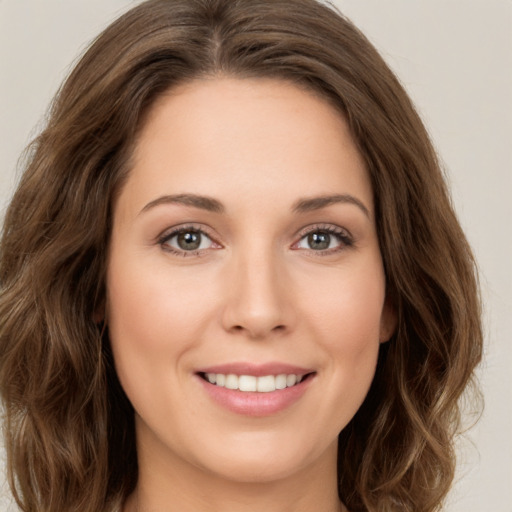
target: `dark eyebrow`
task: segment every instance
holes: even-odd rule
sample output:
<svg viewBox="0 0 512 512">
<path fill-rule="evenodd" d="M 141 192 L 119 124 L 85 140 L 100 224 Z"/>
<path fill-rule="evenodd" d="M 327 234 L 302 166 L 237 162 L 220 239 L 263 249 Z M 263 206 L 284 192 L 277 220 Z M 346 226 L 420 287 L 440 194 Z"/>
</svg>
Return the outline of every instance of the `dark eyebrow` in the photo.
<svg viewBox="0 0 512 512">
<path fill-rule="evenodd" d="M 150 209 L 163 204 L 179 204 L 193 207 L 217 213 L 224 213 L 224 207 L 218 200 L 205 196 L 193 194 L 177 194 L 175 195 L 164 195 L 146 204 L 140 213 L 146 212 Z"/>
<path fill-rule="evenodd" d="M 146 204 L 140 213 L 145 212 L 150 209 L 163 204 L 180 204 L 197 208 L 217 213 L 223 213 L 225 210 L 221 202 L 213 198 L 194 194 L 177 194 L 175 195 L 164 195 Z M 337 194 L 333 195 L 321 196 L 301 199 L 295 202 L 292 211 L 296 213 L 304 213 L 316 210 L 338 203 L 352 204 L 358 207 L 364 212 L 366 216 L 370 217 L 369 210 L 360 200 L 353 196 L 348 194 Z"/>
<path fill-rule="evenodd" d="M 293 211 L 297 213 L 304 213 L 320 209 L 328 206 L 332 204 L 340 203 L 351 204 L 355 205 L 363 211 L 367 217 L 370 217 L 369 209 L 365 206 L 363 202 L 351 195 L 347 194 L 337 194 L 333 195 L 319 196 L 317 197 L 300 199 L 294 204 Z"/>
</svg>

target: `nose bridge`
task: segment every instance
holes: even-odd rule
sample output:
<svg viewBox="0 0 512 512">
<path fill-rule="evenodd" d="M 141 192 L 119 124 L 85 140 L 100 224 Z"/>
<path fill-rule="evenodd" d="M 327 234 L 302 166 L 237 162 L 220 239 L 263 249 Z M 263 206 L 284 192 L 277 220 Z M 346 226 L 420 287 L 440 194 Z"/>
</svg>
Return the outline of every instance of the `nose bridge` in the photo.
<svg viewBox="0 0 512 512">
<path fill-rule="evenodd" d="M 270 244 L 254 241 L 234 252 L 230 267 L 229 284 L 230 291 L 225 313 L 225 327 L 230 330 L 245 331 L 250 337 L 257 338 L 265 337 L 272 332 L 290 327 L 291 319 L 289 298 L 286 292 L 286 273 L 279 255 L 273 249 Z"/>
</svg>

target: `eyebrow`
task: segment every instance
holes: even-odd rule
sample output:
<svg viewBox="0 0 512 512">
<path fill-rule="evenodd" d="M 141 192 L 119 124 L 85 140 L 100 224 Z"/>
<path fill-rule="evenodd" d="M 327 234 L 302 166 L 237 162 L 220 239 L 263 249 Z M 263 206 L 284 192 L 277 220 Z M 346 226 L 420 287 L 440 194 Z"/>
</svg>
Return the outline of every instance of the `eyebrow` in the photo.
<svg viewBox="0 0 512 512">
<path fill-rule="evenodd" d="M 206 196 L 191 194 L 177 194 L 173 195 L 164 195 L 150 202 L 144 206 L 140 214 L 160 205 L 169 204 L 179 204 L 189 206 L 216 213 L 224 213 L 225 209 L 222 203 L 216 199 Z M 337 203 L 356 205 L 367 217 L 371 217 L 369 211 L 362 201 L 349 194 L 336 194 L 300 199 L 293 204 L 292 211 L 295 213 L 306 213 L 312 211 L 318 210 Z"/>
<path fill-rule="evenodd" d="M 204 196 L 193 194 L 178 194 L 174 195 L 164 195 L 146 204 L 140 213 L 145 212 L 157 206 L 165 204 L 179 204 L 187 206 L 191 206 L 197 208 L 216 213 L 223 213 L 225 209 L 223 205 L 216 199 Z"/>
<path fill-rule="evenodd" d="M 317 210 L 338 203 L 354 205 L 361 209 L 366 216 L 370 217 L 369 209 L 364 204 L 364 203 L 357 198 L 349 194 L 335 194 L 333 195 L 328 195 L 302 199 L 297 201 L 292 208 L 293 212 L 300 213 L 304 213 Z"/>
</svg>

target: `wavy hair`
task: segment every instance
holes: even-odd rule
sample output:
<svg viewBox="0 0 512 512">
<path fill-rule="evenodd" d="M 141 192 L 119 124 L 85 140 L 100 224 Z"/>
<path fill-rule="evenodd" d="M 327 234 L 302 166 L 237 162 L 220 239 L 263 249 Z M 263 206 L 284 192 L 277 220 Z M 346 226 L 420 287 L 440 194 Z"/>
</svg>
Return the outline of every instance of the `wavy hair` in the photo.
<svg viewBox="0 0 512 512">
<path fill-rule="evenodd" d="M 340 498 L 352 512 L 431 512 L 439 509 L 454 477 L 453 439 L 460 422 L 460 399 L 481 357 L 482 341 L 478 287 L 474 259 L 453 210 L 437 157 L 424 127 L 402 86 L 367 39 L 339 12 L 314 0 L 151 0 L 134 7 L 105 30 L 89 48 L 61 88 L 51 108 L 46 127 L 33 143 L 25 171 L 6 214 L 0 246 L 0 390 L 4 407 L 4 429 L 9 485 L 23 512 L 95 512 L 119 507 L 137 484 L 137 468 L 133 411 L 116 378 L 106 330 L 93 321 L 105 300 L 105 273 L 114 202 L 129 172 L 132 151 L 147 112 L 159 96 L 180 83 L 207 76 L 266 77 L 289 81 L 325 97 L 345 116 L 371 176 L 375 201 L 377 229 L 387 282 L 387 292 L 397 314 L 398 328 L 390 342 L 381 346 L 375 379 L 361 408 L 339 437 L 338 473 Z"/>
</svg>

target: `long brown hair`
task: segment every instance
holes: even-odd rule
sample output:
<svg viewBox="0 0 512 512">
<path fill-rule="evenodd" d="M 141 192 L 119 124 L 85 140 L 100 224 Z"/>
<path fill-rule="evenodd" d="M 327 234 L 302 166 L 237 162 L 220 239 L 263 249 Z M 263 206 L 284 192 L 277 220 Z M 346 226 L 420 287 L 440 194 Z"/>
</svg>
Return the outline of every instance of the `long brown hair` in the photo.
<svg viewBox="0 0 512 512">
<path fill-rule="evenodd" d="M 439 164 L 424 127 L 402 87 L 368 40 L 342 15 L 314 0 L 151 0 L 137 6 L 107 28 L 91 46 L 62 87 L 52 107 L 47 126 L 32 146 L 29 162 L 6 215 L 0 247 L 0 388 L 5 414 L 4 430 L 10 486 L 21 510 L 33 512 L 99 511 L 120 505 L 136 486 L 137 466 L 132 409 L 117 380 L 109 347 L 108 330 L 94 322 L 105 299 L 105 270 L 114 201 L 130 168 L 130 155 L 147 111 L 160 95 L 177 84 L 203 76 L 268 77 L 294 82 L 327 98 L 346 117 L 371 176 L 375 198 L 377 230 L 386 273 L 387 292 L 399 318 L 397 331 L 389 343 L 382 345 L 375 380 L 361 409 L 339 436 L 339 496 L 352 512 L 400 511 L 421 512 L 438 510 L 450 486 L 454 471 L 453 437 L 459 425 L 459 399 L 481 357 L 482 340 L 478 288 L 472 255 L 452 208 Z"/>
</svg>

